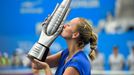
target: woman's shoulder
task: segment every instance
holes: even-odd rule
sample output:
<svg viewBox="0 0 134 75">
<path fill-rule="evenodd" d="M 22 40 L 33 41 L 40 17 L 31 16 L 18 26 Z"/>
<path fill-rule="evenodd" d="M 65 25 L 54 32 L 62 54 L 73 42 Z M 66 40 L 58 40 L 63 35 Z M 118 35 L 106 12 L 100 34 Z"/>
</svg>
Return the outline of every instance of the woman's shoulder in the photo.
<svg viewBox="0 0 134 75">
<path fill-rule="evenodd" d="M 72 62 L 77 62 L 81 64 L 87 64 L 85 63 L 89 64 L 90 61 L 89 60 L 86 55 L 83 51 L 81 51 L 75 55 L 74 56 L 72 59 Z"/>
<path fill-rule="evenodd" d="M 69 66 L 73 67 L 77 69 L 79 71 L 80 75 L 91 75 L 89 74 L 90 72 L 90 61 L 89 61 L 84 53 L 85 52 L 80 52 L 73 57 L 68 65 Z"/>
</svg>

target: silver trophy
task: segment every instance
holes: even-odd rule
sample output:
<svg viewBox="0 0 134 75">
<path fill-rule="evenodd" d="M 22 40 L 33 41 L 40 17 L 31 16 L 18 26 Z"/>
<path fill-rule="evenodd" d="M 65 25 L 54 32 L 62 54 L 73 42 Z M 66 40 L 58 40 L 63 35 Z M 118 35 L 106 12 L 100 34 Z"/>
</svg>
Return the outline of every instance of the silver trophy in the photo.
<svg viewBox="0 0 134 75">
<path fill-rule="evenodd" d="M 72 0 L 63 0 L 63 2 L 59 5 L 58 3 L 55 8 L 55 9 L 51 15 L 42 23 L 42 29 L 40 37 L 38 41 L 39 42 L 36 42 L 28 53 L 28 56 L 30 60 L 37 59 L 41 61 L 45 61 L 46 58 L 48 54 L 49 50 L 49 48 L 53 42 L 61 32 L 63 28 L 63 25 L 65 24 L 63 24 L 70 10 L 69 8 L 71 1 Z"/>
</svg>

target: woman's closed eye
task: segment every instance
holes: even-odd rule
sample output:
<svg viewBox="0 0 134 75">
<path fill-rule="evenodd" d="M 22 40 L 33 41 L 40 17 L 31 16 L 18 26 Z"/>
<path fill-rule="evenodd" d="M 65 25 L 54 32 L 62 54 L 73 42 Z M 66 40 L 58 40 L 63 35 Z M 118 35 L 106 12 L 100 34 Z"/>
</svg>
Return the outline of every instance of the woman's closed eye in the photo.
<svg viewBox="0 0 134 75">
<path fill-rule="evenodd" d="M 71 25 L 70 24 L 66 24 L 66 26 L 70 27 Z"/>
</svg>

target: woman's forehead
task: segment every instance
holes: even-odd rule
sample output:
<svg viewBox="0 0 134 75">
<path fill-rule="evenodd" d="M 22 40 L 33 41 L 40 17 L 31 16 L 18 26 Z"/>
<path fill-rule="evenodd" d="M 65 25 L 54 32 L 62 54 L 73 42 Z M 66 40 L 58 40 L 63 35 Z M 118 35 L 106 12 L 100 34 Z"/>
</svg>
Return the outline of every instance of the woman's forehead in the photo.
<svg viewBox="0 0 134 75">
<path fill-rule="evenodd" d="M 77 24 L 74 22 L 70 22 L 66 24 L 69 25 L 72 27 L 75 27 Z"/>
<path fill-rule="evenodd" d="M 76 18 L 72 20 L 67 24 L 75 26 L 76 25 L 77 25 L 79 21 L 80 20 Z"/>
<path fill-rule="evenodd" d="M 75 18 L 70 21 L 70 22 L 77 23 L 79 22 L 79 18 Z"/>
</svg>

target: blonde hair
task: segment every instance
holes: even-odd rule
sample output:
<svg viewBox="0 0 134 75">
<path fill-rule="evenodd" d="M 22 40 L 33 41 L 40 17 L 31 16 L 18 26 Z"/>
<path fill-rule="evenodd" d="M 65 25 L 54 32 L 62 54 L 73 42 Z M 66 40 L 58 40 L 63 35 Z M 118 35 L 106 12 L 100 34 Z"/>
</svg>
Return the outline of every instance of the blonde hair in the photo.
<svg viewBox="0 0 134 75">
<path fill-rule="evenodd" d="M 91 23 L 89 23 L 86 19 L 82 18 L 78 18 L 79 20 L 77 27 L 77 31 L 79 32 L 80 36 L 79 35 L 77 42 L 78 40 L 78 45 L 81 49 L 82 48 L 89 43 L 90 43 L 90 47 L 91 51 L 89 55 L 90 59 L 93 60 L 95 59 L 95 51 L 93 50 L 96 50 L 97 40 L 97 36 L 93 31 L 93 29 Z"/>
</svg>

